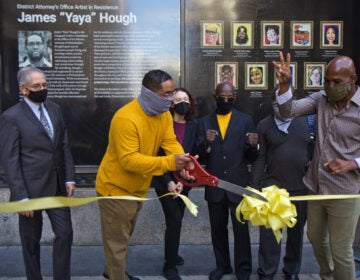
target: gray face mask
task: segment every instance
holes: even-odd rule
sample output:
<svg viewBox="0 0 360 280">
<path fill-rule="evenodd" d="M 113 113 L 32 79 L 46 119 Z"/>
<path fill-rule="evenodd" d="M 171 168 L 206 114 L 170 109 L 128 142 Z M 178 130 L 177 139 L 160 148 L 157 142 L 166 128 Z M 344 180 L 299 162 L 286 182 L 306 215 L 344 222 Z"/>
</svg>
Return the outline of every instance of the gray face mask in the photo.
<svg viewBox="0 0 360 280">
<path fill-rule="evenodd" d="M 347 84 L 339 86 L 333 87 L 331 87 L 325 84 L 324 89 L 326 93 L 327 96 L 331 101 L 336 102 L 343 100 L 349 93 L 351 89 L 351 84 Z"/>
<path fill-rule="evenodd" d="M 139 100 L 140 105 L 147 115 L 153 116 L 162 114 L 163 113 L 168 111 L 172 103 L 172 99 L 165 99 L 160 97 L 150 90 L 143 86 L 142 85 L 141 91 L 138 97 L 138 102 Z"/>
</svg>

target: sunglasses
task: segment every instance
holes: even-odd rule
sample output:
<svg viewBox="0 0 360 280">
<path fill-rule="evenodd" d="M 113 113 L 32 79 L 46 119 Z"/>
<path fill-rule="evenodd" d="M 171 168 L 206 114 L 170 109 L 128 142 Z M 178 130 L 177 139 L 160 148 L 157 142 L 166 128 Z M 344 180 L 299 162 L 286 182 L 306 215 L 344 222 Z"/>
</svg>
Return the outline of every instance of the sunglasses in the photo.
<svg viewBox="0 0 360 280">
<path fill-rule="evenodd" d="M 235 97 L 231 96 L 217 96 L 217 100 L 221 101 L 222 102 L 233 102 L 235 99 Z"/>
</svg>

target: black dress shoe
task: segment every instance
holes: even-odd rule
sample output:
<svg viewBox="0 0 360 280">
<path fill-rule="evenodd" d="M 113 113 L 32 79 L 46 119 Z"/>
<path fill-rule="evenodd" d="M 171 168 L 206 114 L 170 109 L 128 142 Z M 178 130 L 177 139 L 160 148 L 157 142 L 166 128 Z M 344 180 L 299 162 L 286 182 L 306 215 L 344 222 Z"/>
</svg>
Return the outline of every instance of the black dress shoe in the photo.
<svg viewBox="0 0 360 280">
<path fill-rule="evenodd" d="M 226 269 L 222 268 L 216 268 L 216 269 L 210 272 L 209 276 L 209 280 L 219 280 L 224 276 L 222 275 L 228 274 L 232 272 L 232 269 L 230 268 Z"/>
<path fill-rule="evenodd" d="M 236 279 L 239 280 L 250 280 L 251 278 L 251 272 L 241 272 L 238 274 L 236 274 Z M 272 280 L 275 278 L 269 278 L 268 279 Z M 259 280 L 261 279 L 260 277 Z"/>
<path fill-rule="evenodd" d="M 175 268 L 177 267 L 170 267 L 164 270 L 163 271 L 163 276 L 168 280 L 182 280 L 178 273 L 177 269 Z"/>
<path fill-rule="evenodd" d="M 184 260 L 179 254 L 176 261 L 176 265 L 183 265 L 184 264 Z"/>
<path fill-rule="evenodd" d="M 299 278 L 297 274 L 293 274 L 289 275 L 290 274 L 286 275 L 285 273 L 285 280 L 299 280 Z"/>
<path fill-rule="evenodd" d="M 126 271 L 126 275 L 128 276 L 129 280 L 140 280 L 140 278 L 129 275 Z M 110 279 L 108 274 L 104 271 L 102 275 L 103 275 L 104 278 L 109 279 Z"/>
<path fill-rule="evenodd" d="M 109 278 L 108 274 L 104 271 L 102 275 L 104 278 L 109 279 Z"/>
</svg>

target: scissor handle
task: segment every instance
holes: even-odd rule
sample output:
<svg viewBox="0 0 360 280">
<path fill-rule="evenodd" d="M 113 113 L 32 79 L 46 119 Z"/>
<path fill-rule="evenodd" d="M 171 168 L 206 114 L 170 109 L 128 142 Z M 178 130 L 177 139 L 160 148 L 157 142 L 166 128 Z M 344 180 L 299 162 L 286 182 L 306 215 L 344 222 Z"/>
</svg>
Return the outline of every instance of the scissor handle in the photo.
<svg viewBox="0 0 360 280">
<path fill-rule="evenodd" d="M 191 187 L 195 187 L 205 185 L 216 187 L 218 184 L 218 179 L 217 177 L 210 174 L 204 169 L 196 159 L 196 158 L 190 155 L 187 156 L 193 161 L 194 166 L 195 167 L 191 168 L 187 166 L 186 165 L 185 170 L 189 172 L 189 174 L 195 178 L 195 180 L 191 182 L 188 181 L 183 178 L 176 172 L 174 172 L 174 177 L 175 177 L 177 181 L 181 182 L 183 185 Z"/>
</svg>

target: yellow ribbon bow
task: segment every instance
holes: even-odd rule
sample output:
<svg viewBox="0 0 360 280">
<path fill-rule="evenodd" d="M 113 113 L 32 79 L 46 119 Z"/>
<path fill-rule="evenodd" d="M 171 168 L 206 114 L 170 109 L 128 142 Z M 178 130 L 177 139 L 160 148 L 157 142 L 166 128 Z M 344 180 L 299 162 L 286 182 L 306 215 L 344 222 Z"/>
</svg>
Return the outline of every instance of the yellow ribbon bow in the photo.
<svg viewBox="0 0 360 280">
<path fill-rule="evenodd" d="M 250 187 L 247 188 L 262 195 L 269 201 L 265 202 L 255 198 L 245 195 L 242 201 L 238 206 L 236 210 L 236 218 L 242 223 L 244 219 L 250 221 L 253 226 L 264 226 L 267 228 L 271 228 L 275 236 L 278 243 L 281 241 L 282 235 L 282 229 L 286 227 L 294 227 L 297 221 L 296 218 L 297 214 L 295 205 L 291 203 L 288 192 L 284 189 L 279 189 L 277 186 L 273 185 L 262 189 L 262 192 L 259 191 Z"/>
</svg>

